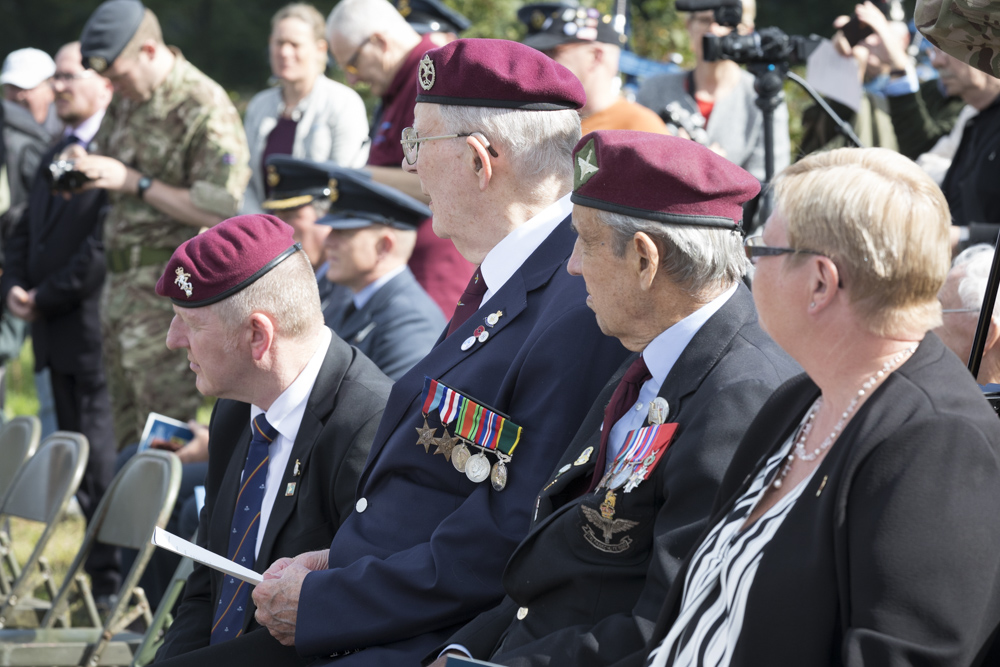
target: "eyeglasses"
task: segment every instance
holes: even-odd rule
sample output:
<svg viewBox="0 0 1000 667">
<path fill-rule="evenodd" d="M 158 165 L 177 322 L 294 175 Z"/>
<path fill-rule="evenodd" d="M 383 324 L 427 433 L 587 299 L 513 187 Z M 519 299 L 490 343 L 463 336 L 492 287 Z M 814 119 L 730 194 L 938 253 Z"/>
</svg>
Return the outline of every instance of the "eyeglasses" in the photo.
<svg viewBox="0 0 1000 667">
<path fill-rule="evenodd" d="M 752 264 L 756 265 L 756 259 L 761 257 L 770 256 L 776 256 L 786 254 L 809 254 L 822 256 L 824 254 L 819 252 L 810 250 L 779 247 L 771 247 L 766 245 L 761 236 L 749 236 L 744 241 L 744 246 L 745 254 Z"/>
<path fill-rule="evenodd" d="M 362 42 L 352 56 L 346 62 L 343 66 L 343 70 L 353 76 L 358 76 L 357 62 L 359 59 L 362 51 L 366 45 L 370 42 L 372 37 L 370 36 Z"/>
<path fill-rule="evenodd" d="M 412 165 L 416 163 L 420 143 L 428 141 L 474 136 L 481 142 L 488 151 L 492 157 L 497 158 L 498 154 L 487 139 L 481 132 L 461 133 L 428 137 L 418 137 L 417 131 L 411 127 L 403 128 L 401 142 L 404 154 L 407 164 Z"/>
<path fill-rule="evenodd" d="M 85 70 L 87 71 L 77 73 L 59 72 L 54 73 L 51 78 L 52 83 L 59 82 L 66 83 L 81 79 L 91 78 L 97 75 L 91 70 Z"/>
</svg>

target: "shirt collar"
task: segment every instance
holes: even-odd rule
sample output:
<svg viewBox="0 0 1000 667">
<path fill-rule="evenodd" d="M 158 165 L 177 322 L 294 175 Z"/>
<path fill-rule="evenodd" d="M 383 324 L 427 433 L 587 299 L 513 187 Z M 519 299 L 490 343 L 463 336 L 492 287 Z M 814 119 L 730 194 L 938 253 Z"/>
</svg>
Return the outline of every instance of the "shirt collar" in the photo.
<svg viewBox="0 0 1000 667">
<path fill-rule="evenodd" d="M 730 299 L 739 285 L 735 284 L 722 294 L 672 326 L 653 339 L 641 353 L 657 386 L 661 386 L 684 350 L 703 325 Z"/>
<path fill-rule="evenodd" d="M 381 277 L 372 282 L 353 295 L 353 301 L 356 309 L 360 310 L 366 305 L 379 289 L 403 271 L 406 267 L 405 264 L 390 271 Z"/>
<path fill-rule="evenodd" d="M 332 339 L 332 333 L 329 328 L 323 326 L 317 347 L 309 361 L 292 383 L 283 391 L 266 412 L 255 405 L 251 405 L 250 416 L 252 420 L 263 412 L 269 424 L 282 436 L 294 442 L 309 398 Z"/>
<path fill-rule="evenodd" d="M 572 213 L 572 204 L 570 194 L 566 194 L 510 233 L 495 246 L 485 257 L 479 270 L 486 282 L 488 289 L 483 298 L 482 304 L 495 294 L 520 267 L 523 263 L 564 219 Z"/>
<path fill-rule="evenodd" d="M 106 111 L 102 109 L 82 122 L 76 127 L 65 127 L 63 134 L 64 138 L 74 134 L 82 146 L 87 147 L 93 140 L 101 124 Z"/>
</svg>

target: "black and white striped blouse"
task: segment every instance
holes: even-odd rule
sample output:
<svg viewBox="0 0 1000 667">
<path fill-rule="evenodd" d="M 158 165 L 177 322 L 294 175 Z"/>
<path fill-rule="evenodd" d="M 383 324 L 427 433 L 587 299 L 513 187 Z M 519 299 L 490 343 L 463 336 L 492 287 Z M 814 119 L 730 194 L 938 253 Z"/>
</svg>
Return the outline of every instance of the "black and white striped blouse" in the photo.
<svg viewBox="0 0 1000 667">
<path fill-rule="evenodd" d="M 680 614 L 664 640 L 650 655 L 648 667 L 688 667 L 699 666 L 724 667 L 729 665 L 741 631 L 747 599 L 762 553 L 811 478 L 811 473 L 745 531 L 740 530 L 791 450 L 795 432 L 780 450 L 770 458 L 747 490 L 738 500 L 728 515 L 715 526 L 695 553 L 686 576 Z"/>
</svg>

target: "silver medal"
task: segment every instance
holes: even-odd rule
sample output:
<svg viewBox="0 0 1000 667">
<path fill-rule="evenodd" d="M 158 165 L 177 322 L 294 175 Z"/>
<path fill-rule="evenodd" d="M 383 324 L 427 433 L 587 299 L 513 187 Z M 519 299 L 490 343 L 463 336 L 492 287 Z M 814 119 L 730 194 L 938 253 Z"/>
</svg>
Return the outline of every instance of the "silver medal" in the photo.
<svg viewBox="0 0 1000 667">
<path fill-rule="evenodd" d="M 609 481 L 608 486 L 612 490 L 617 489 L 623 485 L 628 479 L 632 473 L 633 469 L 633 464 L 628 464 L 614 474 Z"/>
<path fill-rule="evenodd" d="M 499 461 L 493 465 L 490 476 L 491 482 L 494 489 L 499 492 L 503 490 L 506 486 L 508 473 L 507 468 L 503 461 Z"/>
<path fill-rule="evenodd" d="M 452 451 L 451 458 L 453 466 L 460 472 L 465 472 L 466 468 L 466 464 L 470 457 L 470 453 L 467 447 L 463 444 L 458 444 Z"/>
<path fill-rule="evenodd" d="M 466 463 L 465 468 L 466 476 L 475 483 L 479 483 L 487 479 L 490 475 L 491 467 L 489 461 L 484 454 L 480 452 L 470 457 Z"/>
</svg>

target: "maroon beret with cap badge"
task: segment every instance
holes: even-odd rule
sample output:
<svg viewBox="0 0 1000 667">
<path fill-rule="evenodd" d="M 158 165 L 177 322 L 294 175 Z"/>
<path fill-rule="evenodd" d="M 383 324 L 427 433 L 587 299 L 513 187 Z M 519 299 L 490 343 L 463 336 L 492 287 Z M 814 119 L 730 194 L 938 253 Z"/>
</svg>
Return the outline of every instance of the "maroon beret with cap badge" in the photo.
<svg viewBox="0 0 1000 667">
<path fill-rule="evenodd" d="M 203 307 L 217 302 L 247 287 L 302 247 L 293 240 L 293 228 L 274 216 L 255 214 L 230 218 L 185 242 L 174 252 L 156 286 L 156 294 L 170 298 L 176 305 L 188 308 Z"/>
<path fill-rule="evenodd" d="M 581 83 L 569 70 L 535 49 L 513 41 L 492 39 L 459 39 L 439 48 L 428 51 L 420 61 L 416 85 L 418 89 L 417 102 L 451 105 L 474 106 L 546 111 L 551 110 L 580 109 L 587 100 Z"/>
<path fill-rule="evenodd" d="M 575 204 L 669 224 L 709 227 L 738 230 L 743 218 L 743 204 L 759 194 L 760 184 L 756 178 L 735 164 L 693 141 L 676 137 L 629 130 L 600 130 L 585 135 L 574 149 L 574 187 L 571 199 Z"/>
</svg>

